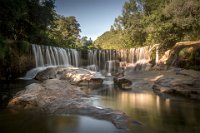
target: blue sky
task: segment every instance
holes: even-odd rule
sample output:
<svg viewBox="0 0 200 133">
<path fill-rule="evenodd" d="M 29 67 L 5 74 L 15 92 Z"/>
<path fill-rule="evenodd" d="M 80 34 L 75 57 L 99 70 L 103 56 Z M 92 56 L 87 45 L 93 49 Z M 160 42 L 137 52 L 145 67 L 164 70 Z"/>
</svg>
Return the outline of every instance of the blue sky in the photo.
<svg viewBox="0 0 200 133">
<path fill-rule="evenodd" d="M 122 13 L 122 9 L 123 5 L 126 0 L 56 0 L 55 4 L 56 6 L 56 10 L 58 14 L 66 16 L 75 16 L 81 27 L 80 27 L 82 31 L 80 36 L 85 36 L 90 37 L 94 40 L 99 36 L 110 29 L 110 26 L 114 23 L 114 19 Z"/>
</svg>

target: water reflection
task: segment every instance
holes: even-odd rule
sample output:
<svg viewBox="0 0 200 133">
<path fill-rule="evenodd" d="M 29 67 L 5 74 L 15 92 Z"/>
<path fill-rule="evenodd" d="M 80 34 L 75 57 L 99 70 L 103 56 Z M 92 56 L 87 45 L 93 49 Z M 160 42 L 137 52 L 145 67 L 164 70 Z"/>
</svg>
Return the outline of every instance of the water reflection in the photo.
<svg viewBox="0 0 200 133">
<path fill-rule="evenodd" d="M 104 86 L 98 89 L 87 89 L 86 92 L 94 97 L 92 101 L 95 106 L 99 106 L 108 107 L 120 110 L 124 112 L 135 120 L 137 120 L 143 124 L 141 126 L 130 125 L 131 132 L 136 133 L 200 133 L 200 103 L 193 101 L 176 98 L 172 99 L 163 98 L 154 94 L 151 90 L 137 90 L 137 92 L 120 91 L 119 89 L 116 89 L 114 85 L 107 85 L 109 86 Z M 68 115 L 56 116 L 51 116 L 42 112 L 33 111 L 31 112 L 11 112 L 6 110 L 2 111 L 0 109 L 0 133 L 86 133 L 98 133 L 107 132 L 112 133 L 125 132 L 115 128 L 110 122 L 99 120 L 94 119 L 89 117 L 81 116 L 72 116 Z M 25 84 L 18 82 L 21 84 L 9 84 L 10 88 L 8 91 L 0 90 L 2 96 L 7 95 L 14 95 L 16 91 L 22 89 Z"/>
<path fill-rule="evenodd" d="M 0 110 L 4 108 L 6 108 L 7 104 L 9 100 L 10 99 L 19 91 L 25 88 L 25 86 L 29 85 L 29 84 L 37 82 L 36 80 L 29 80 L 25 81 L 27 80 L 15 79 L 17 80 L 11 80 L 7 81 L 3 80 L 0 80 Z"/>
<path fill-rule="evenodd" d="M 0 114 L 0 133 L 95 133 L 100 133 L 104 132 L 113 133 L 123 133 L 126 131 L 122 130 L 116 129 L 113 124 L 107 121 L 94 119 L 94 118 L 84 116 L 64 115 L 54 116 L 56 115 L 50 115 L 43 112 L 33 111 L 12 112 L 7 110 L 8 111 L 1 111 Z"/>
<path fill-rule="evenodd" d="M 121 91 L 117 89 L 113 88 L 104 89 L 106 88 L 100 90 L 96 95 L 101 95 L 101 99 L 100 99 L 93 103 L 97 106 L 103 106 L 118 109 L 126 113 L 134 119 L 138 120 L 144 124 L 144 127 L 140 128 L 141 127 L 132 127 L 134 131 L 136 130 L 139 132 L 150 132 L 164 132 L 168 133 L 168 132 L 172 133 L 179 132 L 183 133 L 194 132 L 200 132 L 200 104 L 197 102 L 188 100 L 178 99 L 172 99 L 164 98 L 160 97 L 149 91 L 133 92 Z"/>
<path fill-rule="evenodd" d="M 64 115 L 60 116 L 55 117 L 55 116 L 50 119 L 49 120 L 49 127 L 51 127 L 51 131 L 52 131 L 55 133 L 95 133 L 103 133 L 101 132 L 110 133 L 123 133 L 126 131 L 122 130 L 116 129 L 113 124 L 107 121 L 102 120 L 98 120 L 90 117 L 84 116 L 65 115 Z"/>
</svg>

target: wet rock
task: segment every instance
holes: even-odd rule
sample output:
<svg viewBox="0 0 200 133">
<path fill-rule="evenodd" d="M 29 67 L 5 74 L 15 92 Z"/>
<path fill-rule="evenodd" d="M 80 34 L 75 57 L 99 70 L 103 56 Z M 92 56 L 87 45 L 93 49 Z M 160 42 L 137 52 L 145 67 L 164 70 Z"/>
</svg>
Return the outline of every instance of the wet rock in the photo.
<svg viewBox="0 0 200 133">
<path fill-rule="evenodd" d="M 91 99 L 84 92 L 79 89 L 81 88 L 71 85 L 67 80 L 51 79 L 45 81 L 40 84 L 36 83 L 34 83 L 26 87 L 26 89 L 19 92 L 16 95 L 8 104 L 8 108 L 21 109 L 25 109 L 34 110 L 32 109 L 44 110 L 52 114 L 70 114 L 85 115 L 93 117 L 100 119 L 104 119 L 109 121 L 111 122 L 118 128 L 126 129 L 129 122 L 131 121 L 129 117 L 124 113 L 123 112 L 107 108 L 96 107 L 91 104 Z"/>
<path fill-rule="evenodd" d="M 48 68 L 38 73 L 37 74 L 35 78 L 36 80 L 43 81 L 48 79 L 52 79 L 56 78 L 57 70 L 56 66 L 55 68 Z"/>
<path fill-rule="evenodd" d="M 120 77 L 122 78 L 114 78 L 114 82 L 120 89 L 127 90 L 131 90 L 132 88 L 131 89 L 132 82 L 124 77 Z"/>
<path fill-rule="evenodd" d="M 200 101 L 200 83 L 199 85 L 200 79 L 199 73 L 198 71 L 190 70 L 178 70 L 180 71 L 176 71 L 176 73 L 172 73 L 171 75 L 165 76 L 162 77 L 156 80 L 153 86 L 154 91 L 157 92 L 162 93 L 177 94 L 188 97 L 194 99 L 199 99 Z"/>
<path fill-rule="evenodd" d="M 171 66 L 179 67 L 187 69 L 191 69 L 200 70 L 199 66 L 200 62 L 200 41 L 186 41 L 184 42 L 177 42 L 171 50 L 169 56 L 167 60 L 167 64 L 169 64 Z"/>
<path fill-rule="evenodd" d="M 101 85 L 103 81 L 103 80 L 105 77 L 101 75 L 101 74 L 97 72 L 91 71 L 85 69 L 79 68 L 67 68 L 69 69 L 65 69 L 62 73 L 61 79 L 65 79 L 70 81 L 71 84 L 76 85 Z"/>
<path fill-rule="evenodd" d="M 126 76 L 128 74 L 126 73 L 131 73 L 137 71 L 147 71 L 151 70 L 152 66 L 153 65 L 148 62 L 143 61 L 142 63 L 142 61 L 140 62 L 132 63 L 127 65 L 125 73 Z"/>
<path fill-rule="evenodd" d="M 80 68 L 70 67 L 54 67 L 52 68 L 48 68 L 43 71 L 39 72 L 36 76 L 35 79 L 41 81 L 43 81 L 49 79 L 55 79 L 55 78 L 59 79 L 66 80 L 70 81 L 71 84 L 76 85 L 101 85 L 105 77 L 103 77 L 100 73 L 84 69 Z"/>
<path fill-rule="evenodd" d="M 196 79 L 200 78 L 200 72 L 199 71 L 191 70 L 181 70 L 183 71 L 178 71 L 177 74 L 187 76 L 189 76 L 193 78 L 198 78 Z"/>
</svg>

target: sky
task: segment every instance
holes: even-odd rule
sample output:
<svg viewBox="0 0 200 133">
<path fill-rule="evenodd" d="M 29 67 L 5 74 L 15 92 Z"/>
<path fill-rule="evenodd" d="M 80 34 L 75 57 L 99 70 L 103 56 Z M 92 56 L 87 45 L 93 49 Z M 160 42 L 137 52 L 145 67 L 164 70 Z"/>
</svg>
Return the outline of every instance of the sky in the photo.
<svg viewBox="0 0 200 133">
<path fill-rule="evenodd" d="M 81 36 L 87 36 L 89 39 L 91 36 L 92 40 L 94 40 L 99 36 L 103 34 L 106 31 L 110 30 L 110 26 L 114 23 L 114 19 L 120 15 L 122 14 L 122 8 L 126 0 L 56 0 L 55 5 L 56 12 L 61 15 L 66 16 L 75 16 L 81 27 Z"/>
</svg>

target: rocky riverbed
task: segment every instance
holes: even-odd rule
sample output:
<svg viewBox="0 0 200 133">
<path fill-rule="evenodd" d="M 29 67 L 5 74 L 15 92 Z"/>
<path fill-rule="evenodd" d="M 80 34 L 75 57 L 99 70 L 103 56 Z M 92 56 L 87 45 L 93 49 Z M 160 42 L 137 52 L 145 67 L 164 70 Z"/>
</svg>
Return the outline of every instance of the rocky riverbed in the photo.
<svg viewBox="0 0 200 133">
<path fill-rule="evenodd" d="M 97 85 L 95 84 L 101 85 L 105 77 L 96 72 L 95 72 L 80 68 L 69 67 L 65 68 L 57 67 L 59 68 L 49 68 L 43 71 L 39 72 L 35 78 L 42 83 L 34 83 L 27 86 L 25 90 L 18 92 L 14 98 L 9 102 L 8 107 L 14 109 L 19 109 L 28 110 L 37 109 L 42 110 L 51 114 L 66 114 L 85 115 L 101 119 L 107 120 L 111 122 L 118 128 L 127 129 L 128 125 L 133 122 L 126 114 L 118 110 L 114 110 L 109 108 L 105 108 L 93 106 L 91 97 L 83 91 L 77 86 L 84 85 L 90 85 L 88 84 Z M 164 93 L 172 95 L 178 95 L 190 98 L 200 100 L 200 72 L 192 70 L 187 70 L 179 68 L 171 68 L 167 70 L 158 70 L 140 71 L 136 71 L 130 68 L 126 70 L 119 76 L 114 79 L 116 84 L 123 89 L 131 91 L 147 91 L 145 90 L 153 91 L 158 94 L 162 94 Z"/>
<path fill-rule="evenodd" d="M 119 78 L 119 79 L 127 81 L 128 80 L 132 82 L 132 84 L 127 87 L 130 90 L 134 91 L 149 90 L 153 89 L 154 92 L 158 94 L 164 94 L 177 95 L 182 96 L 188 98 L 200 100 L 200 71 L 182 69 L 180 68 L 173 68 L 173 67 L 167 70 L 161 70 L 141 71 L 136 71 L 129 69 L 124 72 L 124 76 Z"/>
<path fill-rule="evenodd" d="M 16 95 L 8 104 L 8 108 L 18 110 L 31 110 L 35 109 L 38 110 L 42 110 L 49 113 L 58 115 L 59 114 L 68 114 L 85 115 L 101 119 L 107 120 L 111 122 L 118 128 L 123 129 L 127 129 L 129 122 L 131 122 L 130 118 L 124 113 L 120 111 L 111 109 L 109 108 L 104 108 L 93 106 L 92 106 L 91 102 L 91 98 L 82 91 L 81 91 L 79 87 L 71 85 L 69 81 L 65 80 L 53 79 L 50 79 L 46 80 L 41 83 L 34 83 L 30 85 L 27 86 L 26 89 L 19 92 Z"/>
</svg>

